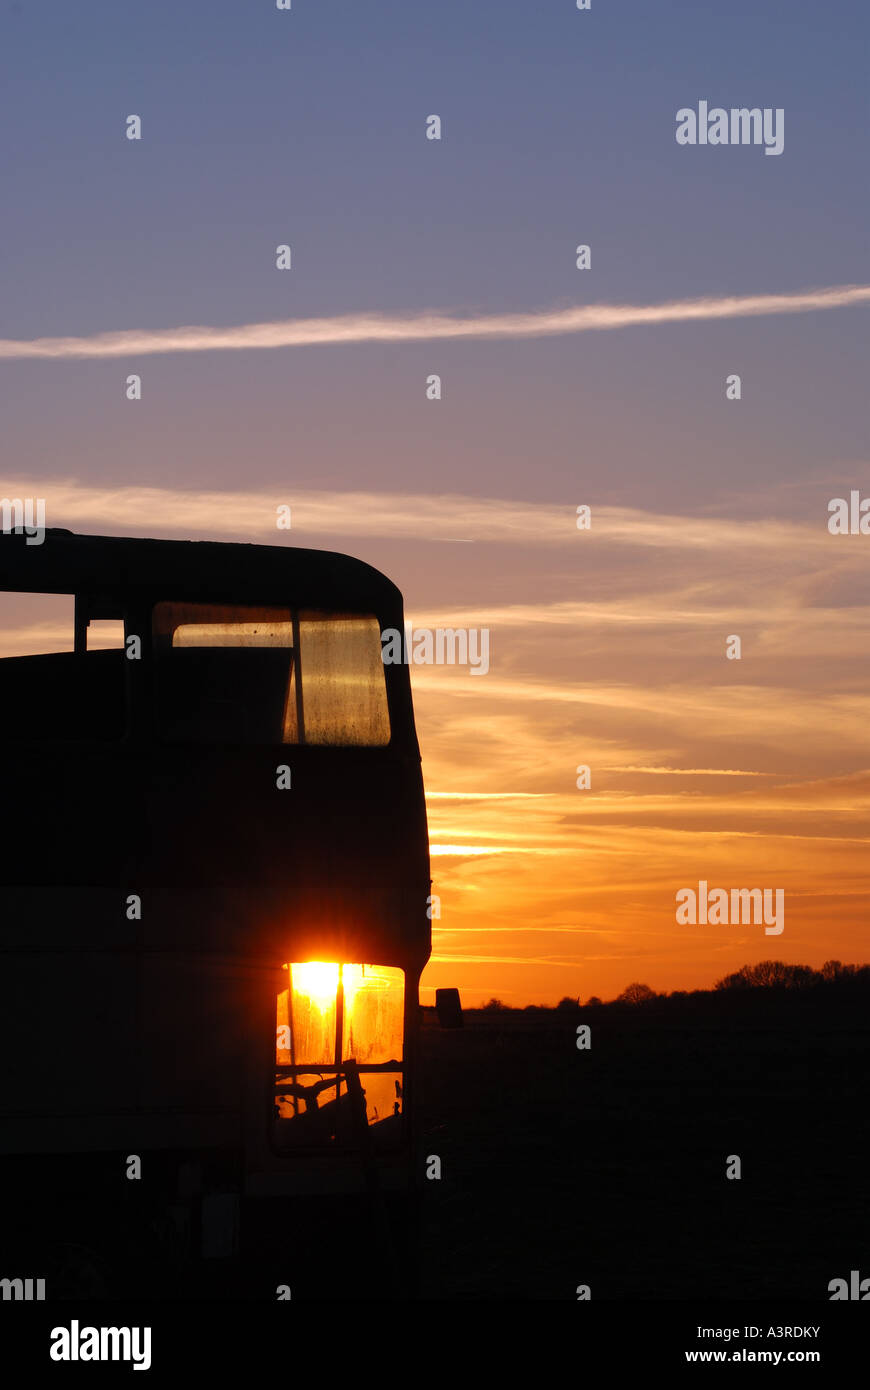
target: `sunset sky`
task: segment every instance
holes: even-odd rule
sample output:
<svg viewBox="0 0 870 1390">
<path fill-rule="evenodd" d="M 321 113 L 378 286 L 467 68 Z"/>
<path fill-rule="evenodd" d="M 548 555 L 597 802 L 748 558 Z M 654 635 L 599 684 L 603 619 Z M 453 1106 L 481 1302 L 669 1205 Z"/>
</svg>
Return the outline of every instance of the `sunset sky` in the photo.
<svg viewBox="0 0 870 1390">
<path fill-rule="evenodd" d="M 867 394 L 868 264 L 866 9 L 858 4 L 741 0 L 727 6 L 599 0 L 580 13 L 571 0 L 363 4 L 296 0 L 288 13 L 261 3 L 6 4 L 0 27 L 0 170 L 4 191 L 0 360 L 4 496 L 44 496 L 49 524 L 84 532 L 304 544 L 357 554 L 398 583 L 415 626 L 487 627 L 493 635 L 487 676 L 432 666 L 411 671 L 430 813 L 434 884 L 443 906 L 422 994 L 456 984 L 469 1005 L 496 995 L 513 1004 L 615 994 L 637 979 L 659 990 L 702 987 L 750 960 L 865 961 L 870 890 L 870 536 L 830 536 L 828 501 L 869 487 Z M 703 99 L 714 105 L 784 108 L 785 149 L 678 147 L 674 113 Z M 767 938 L 761 926 L 677 926 L 674 894 L 703 878 L 712 886 L 785 888 L 785 933 Z M 227 349 L 205 330 L 174 352 L 153 335 L 186 327 L 227 330 L 316 319 L 291 347 L 260 348 L 241 330 Z M 7 604 L 1 652 L 17 651 L 14 626 L 54 623 L 47 609 Z M 554 314 L 607 305 L 587 321 L 492 327 L 497 316 Z M 699 301 L 704 307 L 631 315 L 619 309 Z M 758 314 L 758 296 L 811 297 Z M 464 338 L 440 336 L 445 316 L 475 329 Z M 275 507 L 292 505 L 293 531 L 275 532 Z M 142 401 L 125 399 L 126 375 L 142 374 Z M 292 245 L 293 270 L 275 269 L 275 246 Z M 834 308 L 812 292 L 854 286 Z M 142 141 L 124 138 L 128 114 L 142 116 Z M 728 374 L 741 374 L 742 400 L 725 400 Z M 442 375 L 443 400 L 425 399 L 429 374 Z M 443 140 L 424 138 L 429 114 L 442 116 Z M 380 341 L 347 319 L 376 315 Z M 575 269 L 577 244 L 591 245 L 591 270 Z M 725 660 L 728 635 L 741 635 L 742 660 Z M 591 766 L 591 790 L 575 788 L 577 765 Z M 589 532 L 575 526 L 578 504 L 593 508 Z M 120 349 L 99 336 L 130 332 Z"/>
</svg>

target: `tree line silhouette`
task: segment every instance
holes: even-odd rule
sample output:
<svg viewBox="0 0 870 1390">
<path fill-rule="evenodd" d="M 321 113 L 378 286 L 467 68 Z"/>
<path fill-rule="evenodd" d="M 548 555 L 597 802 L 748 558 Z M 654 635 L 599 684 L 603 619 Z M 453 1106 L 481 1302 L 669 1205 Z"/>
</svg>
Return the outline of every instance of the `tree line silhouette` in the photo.
<svg viewBox="0 0 870 1390">
<path fill-rule="evenodd" d="M 554 1006 L 530 1004 L 521 1009 L 516 1009 L 497 998 L 492 998 L 481 1007 L 484 1013 L 575 1011 L 581 1008 L 600 1007 L 607 1008 L 619 1005 L 641 1006 L 666 1001 L 709 1000 L 715 995 L 753 991 L 757 995 L 759 991 L 780 996 L 799 991 L 823 998 L 870 993 L 870 965 L 846 964 L 836 960 L 828 960 L 818 971 L 810 966 L 767 960 L 747 965 L 717 981 L 711 989 L 686 991 L 657 992 L 645 983 L 632 982 L 613 1000 L 605 1001 L 594 995 L 582 1001 L 580 997 L 565 996 Z"/>
</svg>

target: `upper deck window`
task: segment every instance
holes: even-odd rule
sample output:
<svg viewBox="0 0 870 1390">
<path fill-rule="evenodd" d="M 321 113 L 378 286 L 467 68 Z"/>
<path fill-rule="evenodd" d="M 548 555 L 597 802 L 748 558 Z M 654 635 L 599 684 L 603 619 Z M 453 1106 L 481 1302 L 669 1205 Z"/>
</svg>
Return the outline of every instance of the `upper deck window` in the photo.
<svg viewBox="0 0 870 1390">
<path fill-rule="evenodd" d="M 3 711 L 5 736 L 11 742 L 94 741 L 121 739 L 125 734 L 127 718 L 125 683 L 124 620 L 94 623 L 85 630 L 86 644 L 80 652 L 75 650 L 75 596 L 71 594 L 14 593 L 4 592 L 0 594 L 0 707 Z"/>
<path fill-rule="evenodd" d="M 173 741 L 267 743 L 351 746 L 385 746 L 390 734 L 379 624 L 374 616 L 331 614 L 290 609 L 166 602 L 155 606 L 153 625 L 158 674 L 159 721 L 163 735 Z"/>
</svg>

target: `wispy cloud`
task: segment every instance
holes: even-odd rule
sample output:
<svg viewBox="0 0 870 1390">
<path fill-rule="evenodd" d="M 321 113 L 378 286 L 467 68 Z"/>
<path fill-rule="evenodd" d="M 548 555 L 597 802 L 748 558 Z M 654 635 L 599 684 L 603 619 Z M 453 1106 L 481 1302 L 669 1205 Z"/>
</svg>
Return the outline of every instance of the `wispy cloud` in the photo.
<svg viewBox="0 0 870 1390">
<path fill-rule="evenodd" d="M 462 791 L 441 792 L 427 791 L 426 796 L 427 801 L 444 800 L 459 800 L 464 802 L 533 799 L 540 799 L 549 794 L 545 793 L 513 792 L 484 792 Z"/>
<path fill-rule="evenodd" d="M 526 847 L 516 846 L 472 845 L 431 843 L 429 850 L 431 856 L 469 857 L 485 855 L 502 854 L 525 852 L 539 852 L 524 849 Z M 552 852 L 543 850 L 541 852 Z"/>
<path fill-rule="evenodd" d="M 600 770 L 608 772 L 638 773 L 677 776 L 717 776 L 756 777 L 772 775 L 758 771 L 736 770 L 738 769 L 681 768 L 662 766 L 627 766 L 605 766 Z"/>
<path fill-rule="evenodd" d="M 491 315 L 454 315 L 431 311 L 401 315 L 365 313 L 228 326 L 186 326 L 164 329 L 136 329 L 102 332 L 84 337 L 45 337 L 29 340 L 0 339 L 0 359 L 91 359 L 228 350 L 238 351 L 383 342 L 424 341 L 450 339 L 515 339 L 577 334 L 588 331 L 657 324 L 718 320 L 843 308 L 870 302 L 870 286 L 848 285 L 788 293 L 716 297 L 708 296 L 649 305 L 600 304 Z"/>
<path fill-rule="evenodd" d="M 774 549 L 780 559 L 785 552 L 804 557 L 808 549 L 830 554 L 831 544 L 822 511 L 822 524 L 813 526 L 771 518 L 749 520 L 646 512 L 632 507 L 594 506 L 591 529 L 578 533 L 575 504 L 536 503 L 467 495 L 324 491 L 289 487 L 244 491 L 215 491 L 149 486 L 93 486 L 71 478 L 3 477 L 2 490 L 7 497 L 45 497 L 47 525 L 87 531 L 96 528 L 128 534 L 204 536 L 293 544 L 296 536 L 408 539 L 444 542 L 452 529 L 479 543 L 586 546 L 603 542 L 656 550 L 668 549 L 698 552 Z M 276 530 L 277 506 L 291 506 L 292 529 Z"/>
</svg>

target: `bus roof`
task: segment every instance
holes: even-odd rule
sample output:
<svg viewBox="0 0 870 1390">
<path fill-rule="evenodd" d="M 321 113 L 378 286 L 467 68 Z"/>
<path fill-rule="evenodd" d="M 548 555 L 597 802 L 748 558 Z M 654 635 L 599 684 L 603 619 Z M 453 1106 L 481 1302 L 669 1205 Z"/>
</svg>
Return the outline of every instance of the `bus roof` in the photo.
<svg viewBox="0 0 870 1390">
<path fill-rule="evenodd" d="M 178 600 L 235 603 L 284 603 L 317 609 L 376 613 L 401 607 L 401 593 L 388 578 L 363 561 L 341 553 L 297 547 L 203 541 L 167 540 L 79 535 L 62 529 L 46 529 L 42 544 L 28 544 L 25 534 L 0 534 L 0 590 L 39 593 L 75 593 L 151 600 Z"/>
</svg>

